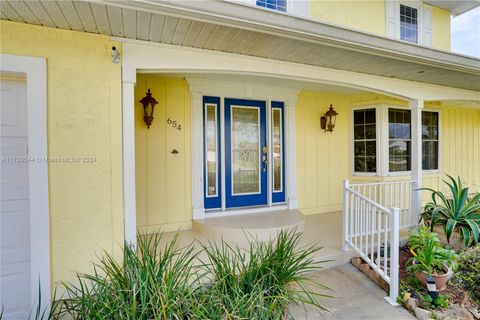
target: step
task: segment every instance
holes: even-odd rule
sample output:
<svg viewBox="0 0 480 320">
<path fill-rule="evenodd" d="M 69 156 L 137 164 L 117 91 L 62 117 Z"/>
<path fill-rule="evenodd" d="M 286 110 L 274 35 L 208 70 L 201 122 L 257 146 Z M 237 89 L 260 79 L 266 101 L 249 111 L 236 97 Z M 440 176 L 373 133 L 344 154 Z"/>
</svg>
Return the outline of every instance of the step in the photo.
<svg viewBox="0 0 480 320">
<path fill-rule="evenodd" d="M 299 232 L 303 232 L 305 225 L 305 219 L 302 213 L 297 210 L 276 210 L 278 211 L 261 212 L 263 213 L 238 214 L 229 216 L 215 217 L 198 220 L 194 220 L 192 227 L 194 231 L 209 239 L 223 239 L 227 241 L 233 241 L 238 243 L 242 243 L 246 242 L 247 237 L 251 237 L 264 241 L 274 238 L 282 229 L 288 229 L 295 228 Z"/>
</svg>

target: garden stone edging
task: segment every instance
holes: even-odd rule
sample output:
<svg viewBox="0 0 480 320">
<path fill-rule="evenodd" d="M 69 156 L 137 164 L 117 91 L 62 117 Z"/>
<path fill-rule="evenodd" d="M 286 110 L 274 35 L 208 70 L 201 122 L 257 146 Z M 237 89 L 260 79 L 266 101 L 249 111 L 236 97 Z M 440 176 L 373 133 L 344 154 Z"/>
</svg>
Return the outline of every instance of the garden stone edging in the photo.
<svg viewBox="0 0 480 320">
<path fill-rule="evenodd" d="M 421 308 L 419 308 L 418 307 L 414 309 L 414 313 L 417 319 L 420 320 L 425 320 L 432 319 L 432 312 Z"/>
<path fill-rule="evenodd" d="M 462 306 L 458 304 L 452 304 L 447 310 L 435 310 L 431 311 L 419 308 L 417 299 L 407 296 L 403 298 L 403 306 L 415 315 L 417 319 L 422 320 L 434 319 L 447 320 L 457 320 L 461 319 L 466 320 L 472 320 L 479 319 L 472 315 L 471 310 L 470 312 Z M 360 257 L 352 257 L 350 263 L 362 272 L 380 287 L 387 292 L 389 291 L 389 284 L 380 276 Z"/>
</svg>

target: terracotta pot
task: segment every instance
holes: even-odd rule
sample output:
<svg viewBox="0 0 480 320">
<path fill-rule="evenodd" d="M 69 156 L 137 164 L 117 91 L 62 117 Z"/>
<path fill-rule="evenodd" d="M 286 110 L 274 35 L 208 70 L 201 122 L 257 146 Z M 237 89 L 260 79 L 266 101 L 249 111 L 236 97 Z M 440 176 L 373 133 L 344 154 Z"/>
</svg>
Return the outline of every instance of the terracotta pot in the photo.
<svg viewBox="0 0 480 320">
<path fill-rule="evenodd" d="M 446 265 L 444 265 L 444 269 L 445 273 L 440 275 L 432 275 L 436 285 L 436 287 L 438 291 L 442 291 L 446 288 L 448 280 L 453 276 L 453 273 L 451 269 Z M 426 282 L 428 275 L 427 273 L 422 271 L 423 272 L 419 272 L 415 273 L 416 278 L 419 280 L 422 285 L 426 288 L 427 286 Z"/>
<path fill-rule="evenodd" d="M 433 231 L 438 234 L 438 237 L 441 243 L 448 246 L 454 250 L 458 251 L 459 250 L 465 248 L 465 246 L 459 232 L 456 230 L 453 231 L 450 237 L 450 241 L 448 243 L 446 237 L 445 230 L 443 225 L 435 225 Z"/>
</svg>

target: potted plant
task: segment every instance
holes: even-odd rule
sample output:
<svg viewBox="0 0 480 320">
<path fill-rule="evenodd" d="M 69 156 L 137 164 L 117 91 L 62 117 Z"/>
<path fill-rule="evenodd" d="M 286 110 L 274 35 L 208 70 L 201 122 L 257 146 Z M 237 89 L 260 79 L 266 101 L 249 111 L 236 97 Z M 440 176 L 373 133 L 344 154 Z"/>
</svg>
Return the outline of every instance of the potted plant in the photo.
<svg viewBox="0 0 480 320">
<path fill-rule="evenodd" d="M 456 180 L 450 176 L 451 183 L 444 181 L 447 185 L 451 192 L 451 198 L 448 198 L 444 193 L 428 188 L 423 188 L 419 190 L 427 190 L 432 192 L 432 201 L 427 203 L 423 212 L 420 217 L 421 222 L 423 219 L 424 224 L 430 227 L 431 231 L 437 232 L 444 237 L 451 248 L 458 250 L 463 246 L 467 247 L 480 242 L 480 194 L 476 194 L 471 198 L 468 197 L 469 187 L 463 187 L 460 177 Z"/>
<path fill-rule="evenodd" d="M 441 244 L 437 234 L 429 231 L 429 228 L 425 226 L 421 226 L 417 231 L 412 231 L 409 237 L 409 248 L 413 255 L 412 262 L 409 267 L 409 271 L 414 272 L 416 277 L 425 288 L 427 285 L 427 279 L 430 275 L 434 279 L 437 290 L 441 291 L 445 289 L 448 281 L 452 276 L 457 256 L 454 251 L 448 248 L 444 248 Z"/>
</svg>

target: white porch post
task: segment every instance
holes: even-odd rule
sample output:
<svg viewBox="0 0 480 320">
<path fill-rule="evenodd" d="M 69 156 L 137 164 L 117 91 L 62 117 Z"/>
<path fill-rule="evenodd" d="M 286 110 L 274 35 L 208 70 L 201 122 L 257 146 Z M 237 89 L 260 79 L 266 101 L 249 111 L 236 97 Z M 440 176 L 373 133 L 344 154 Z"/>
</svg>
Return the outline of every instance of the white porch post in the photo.
<svg viewBox="0 0 480 320">
<path fill-rule="evenodd" d="M 422 119 L 422 110 L 424 106 L 424 101 L 420 99 L 413 99 L 409 101 L 409 106 L 411 110 L 412 120 L 412 159 L 411 157 L 412 165 L 412 179 L 416 181 L 415 185 L 415 189 L 418 189 L 422 187 Z M 421 192 L 413 190 L 411 195 L 412 199 L 412 217 L 417 223 L 422 205 L 422 201 Z"/>
<path fill-rule="evenodd" d="M 134 88 L 136 80 L 136 69 L 131 67 L 122 67 L 122 91 L 123 143 L 123 179 L 124 201 L 124 225 L 125 241 L 136 247 L 136 191 L 135 168 L 135 107 Z"/>
<path fill-rule="evenodd" d="M 202 122 L 203 117 L 202 96 L 199 92 L 191 92 L 191 116 L 192 126 L 191 125 L 192 154 L 192 216 L 194 220 L 203 219 L 205 215 L 204 204 L 203 171 L 203 120 Z"/>
<path fill-rule="evenodd" d="M 286 155 L 287 160 L 286 167 L 286 178 L 287 203 L 289 209 L 298 209 L 298 203 L 296 185 L 296 108 L 296 95 L 285 102 L 286 130 Z"/>
</svg>

